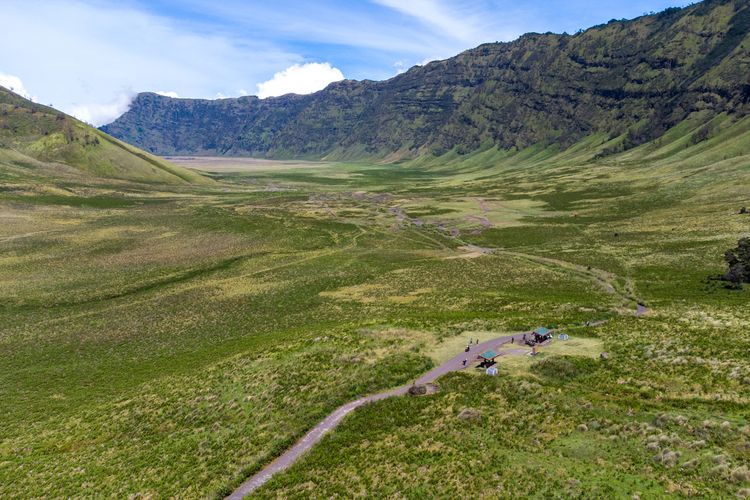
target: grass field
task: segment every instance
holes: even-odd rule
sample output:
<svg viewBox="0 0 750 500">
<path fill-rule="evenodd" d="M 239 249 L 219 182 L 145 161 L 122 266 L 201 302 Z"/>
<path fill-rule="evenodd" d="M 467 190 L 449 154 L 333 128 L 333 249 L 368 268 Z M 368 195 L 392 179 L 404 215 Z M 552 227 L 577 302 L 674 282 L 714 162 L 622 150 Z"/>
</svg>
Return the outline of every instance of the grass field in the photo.
<svg viewBox="0 0 750 500">
<path fill-rule="evenodd" d="M 269 163 L 237 160 L 180 159 L 177 163 L 204 171 L 213 181 L 193 186 L 67 179 L 63 184 L 42 174 L 24 182 L 15 163 L 0 185 L 0 497 L 218 497 L 282 452 L 335 407 L 357 397 L 407 382 L 458 352 L 468 336 L 486 338 L 546 325 L 570 332 L 570 344 L 555 343 L 538 358 L 503 356 L 499 378 L 454 373 L 440 381 L 441 393 L 425 398 L 395 398 L 359 409 L 297 465 L 256 492 L 258 497 L 444 496 L 621 497 L 732 497 L 750 494 L 750 292 L 728 290 L 706 277 L 723 272 L 722 253 L 750 232 L 750 217 L 737 215 L 739 207 L 750 204 L 750 161 L 740 150 L 726 160 L 714 152 L 718 144 L 699 144 L 678 153 L 646 148 L 606 160 L 583 161 L 575 150 L 554 156 L 521 153 L 515 158 L 488 152 L 462 159 L 398 164 Z M 635 302 L 646 304 L 650 313 L 635 318 Z M 457 418 L 464 409 L 475 409 L 476 419 Z M 607 320 L 596 328 L 585 322 Z"/>
</svg>

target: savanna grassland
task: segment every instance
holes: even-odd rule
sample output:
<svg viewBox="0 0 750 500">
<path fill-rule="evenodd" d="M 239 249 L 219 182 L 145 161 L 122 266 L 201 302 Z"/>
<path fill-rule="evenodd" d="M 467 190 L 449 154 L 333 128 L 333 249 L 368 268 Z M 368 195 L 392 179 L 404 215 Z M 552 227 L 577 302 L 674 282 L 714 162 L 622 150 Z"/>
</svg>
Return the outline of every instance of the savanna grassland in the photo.
<svg viewBox="0 0 750 500">
<path fill-rule="evenodd" d="M 538 358 L 501 358 L 499 378 L 460 373 L 441 378 L 439 394 L 421 398 L 398 397 L 361 408 L 288 472 L 278 475 L 256 493 L 259 497 L 448 496 L 624 497 L 747 496 L 750 485 L 750 325 L 749 294 L 706 278 L 724 272 L 722 254 L 750 231 L 750 217 L 736 212 L 750 201 L 750 166 L 743 121 L 697 144 L 689 142 L 690 128 L 628 152 L 594 160 L 585 143 L 564 151 L 531 148 L 512 155 L 496 150 L 388 165 L 333 163 L 265 163 L 185 158 L 178 163 L 206 171 L 210 180 L 193 185 L 39 177 L 25 184 L 21 176 L 0 178 L 0 497 L 215 497 L 226 493 L 281 452 L 336 407 L 361 395 L 408 383 L 470 337 L 487 339 L 544 325 L 563 329 L 573 337 L 568 347 L 544 349 Z M 649 313 L 635 317 L 637 302 L 647 305 Z"/>
</svg>

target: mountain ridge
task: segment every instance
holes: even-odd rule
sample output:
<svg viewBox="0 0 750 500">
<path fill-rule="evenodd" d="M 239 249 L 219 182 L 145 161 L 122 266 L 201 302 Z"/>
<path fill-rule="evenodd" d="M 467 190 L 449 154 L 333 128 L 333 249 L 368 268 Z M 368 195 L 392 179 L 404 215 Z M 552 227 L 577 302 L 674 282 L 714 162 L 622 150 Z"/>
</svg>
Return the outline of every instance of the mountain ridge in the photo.
<svg viewBox="0 0 750 500">
<path fill-rule="evenodd" d="M 210 154 L 280 158 L 413 158 L 424 154 L 441 155 L 453 149 L 463 154 L 489 146 L 516 151 L 536 144 L 568 146 L 595 134 L 606 134 L 608 139 L 621 138 L 620 145 L 610 152 L 626 150 L 655 139 L 694 114 L 712 110 L 709 119 L 723 112 L 739 118 L 748 112 L 750 85 L 745 75 L 750 71 L 750 7 L 740 0 L 711 0 L 680 9 L 675 8 L 629 21 L 615 20 L 574 35 L 527 34 L 512 42 L 483 44 L 449 59 L 415 67 L 391 79 L 379 82 L 344 80 L 312 95 L 286 95 L 262 100 L 252 96 L 221 100 L 175 99 L 148 93 L 138 94 L 129 111 L 101 130 L 156 154 Z"/>
</svg>

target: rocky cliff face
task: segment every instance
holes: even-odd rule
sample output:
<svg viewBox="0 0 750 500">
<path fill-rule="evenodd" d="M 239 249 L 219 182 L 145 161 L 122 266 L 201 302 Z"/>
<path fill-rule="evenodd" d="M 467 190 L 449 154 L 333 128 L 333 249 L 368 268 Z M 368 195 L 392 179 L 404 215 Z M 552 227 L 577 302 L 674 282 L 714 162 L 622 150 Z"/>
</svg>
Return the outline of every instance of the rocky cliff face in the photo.
<svg viewBox="0 0 750 500">
<path fill-rule="evenodd" d="M 281 157 L 407 157 L 425 153 L 438 154 L 454 149 L 465 153 L 489 144 L 508 149 L 556 143 L 563 147 L 595 133 L 622 138 L 621 149 L 652 140 L 696 111 L 710 110 L 706 117 L 724 112 L 739 116 L 746 112 L 750 98 L 750 7 L 745 0 L 711 0 L 683 9 L 674 9 L 629 21 L 614 21 L 575 35 L 530 34 L 510 43 L 486 44 L 449 59 L 420 66 L 387 81 L 343 81 L 309 96 L 292 95 L 262 100 L 252 97 L 217 100 L 172 99 L 148 93 L 139 95 L 128 112 L 102 130 L 156 154 L 209 154 Z"/>
</svg>

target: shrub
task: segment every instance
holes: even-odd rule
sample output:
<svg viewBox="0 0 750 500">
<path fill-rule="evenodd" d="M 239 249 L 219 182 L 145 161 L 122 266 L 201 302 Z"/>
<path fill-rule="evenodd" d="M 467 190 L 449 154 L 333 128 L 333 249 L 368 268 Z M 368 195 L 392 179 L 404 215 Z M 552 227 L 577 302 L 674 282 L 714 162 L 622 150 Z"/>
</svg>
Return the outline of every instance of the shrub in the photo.
<svg viewBox="0 0 750 500">
<path fill-rule="evenodd" d="M 742 466 L 737 468 L 732 471 L 730 477 L 733 482 L 738 483 L 744 483 L 750 481 L 750 471 L 746 466 Z"/>
<path fill-rule="evenodd" d="M 750 283 L 750 238 L 743 238 L 739 240 L 738 245 L 735 249 L 728 250 L 725 254 L 724 258 L 728 266 L 728 270 L 723 279 L 728 282 L 734 287 L 741 288 L 744 283 Z"/>
<path fill-rule="evenodd" d="M 680 455 L 676 452 L 667 449 L 661 454 L 659 454 L 654 457 L 655 461 L 659 462 L 666 467 L 671 467 L 675 466 Z"/>
<path fill-rule="evenodd" d="M 700 461 L 697 457 L 687 461 L 682 464 L 681 468 L 684 469 L 693 469 L 697 467 L 700 463 Z"/>
<path fill-rule="evenodd" d="M 465 408 L 459 413 L 458 418 L 462 420 L 476 421 L 481 419 L 481 412 L 473 408 Z"/>
</svg>

